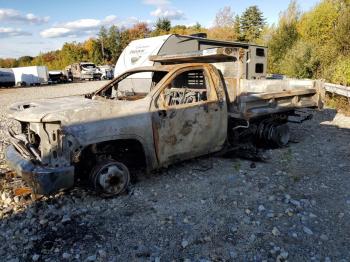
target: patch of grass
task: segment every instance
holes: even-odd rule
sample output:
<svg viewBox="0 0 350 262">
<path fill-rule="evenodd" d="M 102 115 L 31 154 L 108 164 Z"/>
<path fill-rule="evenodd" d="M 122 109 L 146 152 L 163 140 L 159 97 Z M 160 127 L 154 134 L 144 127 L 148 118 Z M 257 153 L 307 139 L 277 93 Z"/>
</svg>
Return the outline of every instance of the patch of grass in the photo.
<svg viewBox="0 0 350 262">
<path fill-rule="evenodd" d="M 325 101 L 325 105 L 329 107 L 337 110 L 337 112 L 341 113 L 347 116 L 350 116 L 350 100 L 349 100 L 345 97 L 333 94 L 326 94 Z"/>
<path fill-rule="evenodd" d="M 289 147 L 285 153 L 284 153 L 282 157 L 285 162 L 289 163 L 293 160 L 292 149 L 290 148 Z"/>
<path fill-rule="evenodd" d="M 239 162 L 235 162 L 234 164 L 234 168 L 237 173 L 239 171 L 241 167 L 241 163 Z"/>
<path fill-rule="evenodd" d="M 295 182 L 300 182 L 301 179 L 302 178 L 296 175 L 293 175 L 291 176 L 293 181 L 293 182 L 297 183 Z"/>
</svg>

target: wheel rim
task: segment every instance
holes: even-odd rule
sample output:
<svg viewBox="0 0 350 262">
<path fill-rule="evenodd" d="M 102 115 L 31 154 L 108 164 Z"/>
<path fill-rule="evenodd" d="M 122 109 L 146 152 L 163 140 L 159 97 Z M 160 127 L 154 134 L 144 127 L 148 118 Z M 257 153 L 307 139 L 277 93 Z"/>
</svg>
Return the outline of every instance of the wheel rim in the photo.
<svg viewBox="0 0 350 262">
<path fill-rule="evenodd" d="M 126 167 L 122 164 L 117 162 L 113 162 L 102 166 L 96 174 L 94 183 L 96 188 L 100 188 L 105 194 L 110 195 L 115 195 L 119 194 L 125 190 L 129 182 L 129 173 Z"/>
<path fill-rule="evenodd" d="M 275 128 L 275 135 L 274 140 L 275 138 L 275 143 L 280 147 L 286 146 L 288 143 L 290 138 L 290 134 L 288 125 L 284 124 L 285 125 L 280 125 Z"/>
</svg>

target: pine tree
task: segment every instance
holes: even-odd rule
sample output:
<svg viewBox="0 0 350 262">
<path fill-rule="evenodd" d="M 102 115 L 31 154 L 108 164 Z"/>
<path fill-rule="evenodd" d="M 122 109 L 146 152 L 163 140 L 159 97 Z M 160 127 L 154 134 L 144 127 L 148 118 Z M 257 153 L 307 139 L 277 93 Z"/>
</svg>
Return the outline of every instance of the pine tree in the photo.
<svg viewBox="0 0 350 262">
<path fill-rule="evenodd" d="M 109 28 L 108 33 L 108 37 L 107 41 L 106 46 L 109 51 L 109 55 L 110 55 L 109 59 L 108 59 L 110 63 L 115 64 L 118 58 L 122 51 L 121 42 L 121 32 L 117 26 L 113 25 Z"/>
<path fill-rule="evenodd" d="M 235 16 L 234 25 L 234 31 L 237 37 L 237 40 L 241 40 L 241 32 L 240 19 L 239 15 L 237 15 Z"/>
<path fill-rule="evenodd" d="M 98 38 L 101 44 L 102 60 L 103 61 L 105 61 L 106 57 L 105 53 L 106 49 L 105 51 L 105 45 L 108 38 L 108 34 L 107 30 L 103 25 L 100 29 L 100 30 L 98 34 Z"/>
<path fill-rule="evenodd" d="M 241 16 L 240 20 L 242 36 L 242 40 L 246 41 L 251 42 L 259 38 L 263 29 L 265 24 L 265 20 L 262 13 L 257 6 L 249 6 L 244 12 Z"/>
<path fill-rule="evenodd" d="M 165 18 L 159 18 L 156 23 L 156 28 L 155 30 L 160 32 L 162 31 L 169 32 L 171 28 L 171 21 L 169 19 Z"/>
<path fill-rule="evenodd" d="M 198 31 L 196 32 L 200 32 L 202 29 L 202 27 L 200 23 L 199 22 L 195 22 L 197 23 L 193 26 L 192 25 L 193 30 Z"/>
</svg>

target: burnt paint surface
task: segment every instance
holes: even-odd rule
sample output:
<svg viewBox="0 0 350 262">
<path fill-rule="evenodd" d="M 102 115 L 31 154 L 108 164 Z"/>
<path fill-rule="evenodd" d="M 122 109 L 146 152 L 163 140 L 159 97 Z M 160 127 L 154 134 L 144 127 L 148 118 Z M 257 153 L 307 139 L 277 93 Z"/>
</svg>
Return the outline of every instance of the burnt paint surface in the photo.
<svg viewBox="0 0 350 262">
<path fill-rule="evenodd" d="M 166 82 L 164 84 L 155 97 L 155 104 L 152 116 L 154 134 L 155 146 L 160 165 L 166 165 L 178 161 L 220 150 L 225 141 L 227 132 L 227 108 L 224 95 L 223 85 L 217 82 L 221 80 L 217 71 L 210 66 L 201 66 L 195 65 L 194 69 L 205 69 L 208 100 L 193 103 L 168 106 L 157 100 L 161 92 L 170 84 L 172 79 L 180 73 L 176 74 Z"/>
<path fill-rule="evenodd" d="M 41 142 L 45 147 L 45 154 L 50 155 L 54 147 L 62 147 L 61 159 L 57 159 L 52 162 L 47 156 L 43 156 L 48 166 L 65 165 L 72 163 L 81 150 L 90 145 L 102 142 L 120 139 L 137 139 L 143 146 L 149 171 L 177 161 L 220 150 L 227 138 L 227 123 L 228 117 L 226 95 L 232 86 L 224 84 L 222 76 L 214 66 L 204 63 L 193 63 L 136 69 L 141 70 L 151 69 L 167 71 L 168 73 L 152 90 L 146 97 L 133 101 L 114 100 L 96 96 L 89 98 L 77 96 L 40 100 L 27 103 L 12 104 L 11 111 L 12 118 L 37 125 L 37 129 L 47 134 L 41 137 Z M 198 102 L 169 107 L 157 105 L 157 100 L 161 92 L 174 77 L 185 70 L 193 70 L 199 68 L 205 70 L 208 82 L 207 91 L 207 100 Z M 282 106 L 270 108 L 265 105 L 257 106 L 257 112 L 253 111 L 255 101 L 238 105 L 243 113 L 235 112 L 245 119 L 248 115 L 267 114 L 272 110 L 283 110 Z M 313 106 L 314 100 L 306 96 L 304 102 L 299 106 Z M 287 102 L 283 107 L 296 106 L 296 103 Z M 53 133 L 58 137 L 55 143 L 51 142 Z M 69 140 L 68 146 L 63 140 Z M 118 78 L 109 83 L 114 84 Z M 240 100 L 231 103 L 238 103 Z M 246 110 L 249 106 L 250 111 Z"/>
</svg>

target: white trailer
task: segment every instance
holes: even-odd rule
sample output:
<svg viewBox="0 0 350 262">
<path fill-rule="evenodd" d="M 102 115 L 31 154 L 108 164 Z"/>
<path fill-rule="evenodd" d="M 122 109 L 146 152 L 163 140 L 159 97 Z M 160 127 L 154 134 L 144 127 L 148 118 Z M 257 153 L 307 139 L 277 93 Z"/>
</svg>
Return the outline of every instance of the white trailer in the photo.
<svg viewBox="0 0 350 262">
<path fill-rule="evenodd" d="M 44 84 L 48 83 L 49 77 L 48 68 L 45 66 L 30 66 L 26 67 L 22 67 L 12 68 L 13 71 L 15 76 L 15 82 L 16 86 L 24 86 L 37 85 Z"/>
<path fill-rule="evenodd" d="M 204 37 L 172 34 L 162 36 L 146 38 L 132 41 L 122 52 L 115 66 L 114 77 L 116 77 L 127 70 L 139 67 L 156 65 L 161 63 L 154 61 L 150 61 L 149 57 L 154 56 L 173 55 L 208 50 L 218 48 L 238 48 L 241 52 L 239 61 L 228 63 L 215 63 L 214 65 L 219 69 L 234 78 L 245 79 L 265 79 L 267 74 L 267 47 L 240 42 L 233 42 L 209 39 Z M 132 85 L 136 91 L 140 86 L 147 87 L 151 86 L 152 78 L 151 73 L 141 73 L 128 77 L 128 81 L 124 81 L 125 84 Z"/>
</svg>

